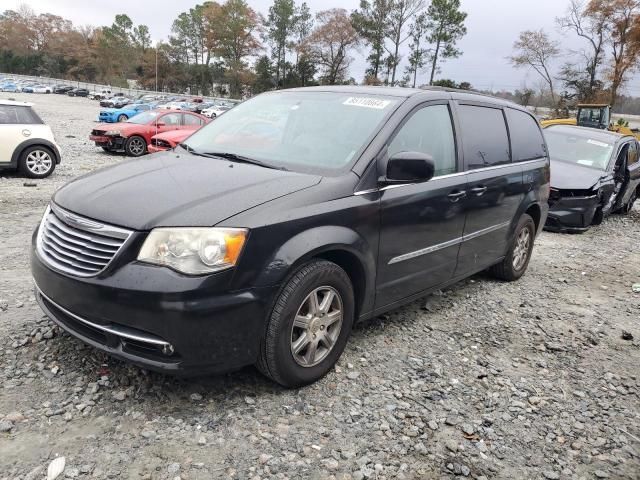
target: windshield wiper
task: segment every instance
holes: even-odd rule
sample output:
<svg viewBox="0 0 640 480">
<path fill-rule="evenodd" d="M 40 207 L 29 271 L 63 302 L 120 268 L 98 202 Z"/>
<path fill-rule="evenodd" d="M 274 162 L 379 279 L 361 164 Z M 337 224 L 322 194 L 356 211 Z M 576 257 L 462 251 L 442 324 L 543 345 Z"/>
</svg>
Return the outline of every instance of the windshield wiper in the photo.
<svg viewBox="0 0 640 480">
<path fill-rule="evenodd" d="M 202 152 L 196 151 L 190 147 L 189 148 L 190 153 L 197 155 L 213 158 L 221 158 L 236 162 L 246 163 L 260 166 L 266 168 L 286 171 L 287 169 L 283 167 L 279 166 L 275 166 L 254 158 L 249 157 L 230 152 Z"/>
</svg>

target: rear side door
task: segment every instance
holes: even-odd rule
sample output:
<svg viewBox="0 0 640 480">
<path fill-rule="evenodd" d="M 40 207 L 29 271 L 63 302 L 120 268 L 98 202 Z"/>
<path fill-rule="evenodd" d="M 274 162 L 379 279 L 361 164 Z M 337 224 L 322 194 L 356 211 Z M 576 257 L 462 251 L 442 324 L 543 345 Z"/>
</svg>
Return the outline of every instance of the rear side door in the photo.
<svg viewBox="0 0 640 480">
<path fill-rule="evenodd" d="M 381 223 L 377 278 L 376 307 L 384 307 L 450 280 L 455 270 L 464 224 L 465 214 L 463 209 L 466 181 L 464 173 L 460 173 L 451 109 L 449 101 L 421 104 L 411 112 L 389 140 L 387 150 L 388 158 L 401 151 L 421 152 L 432 156 L 435 164 L 435 176 L 428 182 L 406 185 L 395 185 L 382 189 L 380 201 Z"/>
<path fill-rule="evenodd" d="M 640 182 L 640 161 L 639 157 L 640 153 L 640 146 L 636 140 L 632 140 L 622 148 L 626 148 L 626 162 L 622 162 L 622 166 L 627 168 L 624 174 L 624 182 L 621 189 L 617 203 L 617 207 L 622 207 L 628 204 L 633 195 L 636 191 Z"/>
<path fill-rule="evenodd" d="M 464 240 L 461 245 L 456 275 L 467 275 L 483 269 L 497 262 L 506 252 L 513 221 L 524 198 L 523 174 L 521 164 L 511 162 L 511 150 L 505 113 L 502 107 L 493 104 L 473 103 L 457 103 L 456 110 L 461 127 L 461 133 L 464 169 L 467 173 L 467 195 L 464 201 L 466 220 L 464 231 Z"/>
</svg>

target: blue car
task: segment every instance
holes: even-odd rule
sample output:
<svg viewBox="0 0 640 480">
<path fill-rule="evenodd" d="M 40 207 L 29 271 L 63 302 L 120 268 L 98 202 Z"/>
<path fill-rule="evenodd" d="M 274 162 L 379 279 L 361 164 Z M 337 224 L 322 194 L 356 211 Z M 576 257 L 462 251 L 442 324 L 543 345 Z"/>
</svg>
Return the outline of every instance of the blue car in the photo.
<svg viewBox="0 0 640 480">
<path fill-rule="evenodd" d="M 131 104 L 120 108 L 105 108 L 100 111 L 98 121 L 104 123 L 113 123 L 125 121 L 139 113 L 150 110 L 152 107 L 148 104 Z"/>
<path fill-rule="evenodd" d="M 11 83 L 7 83 L 0 86 L 0 90 L 6 92 L 14 92 L 12 93 L 20 92 L 20 88 L 15 84 Z"/>
</svg>

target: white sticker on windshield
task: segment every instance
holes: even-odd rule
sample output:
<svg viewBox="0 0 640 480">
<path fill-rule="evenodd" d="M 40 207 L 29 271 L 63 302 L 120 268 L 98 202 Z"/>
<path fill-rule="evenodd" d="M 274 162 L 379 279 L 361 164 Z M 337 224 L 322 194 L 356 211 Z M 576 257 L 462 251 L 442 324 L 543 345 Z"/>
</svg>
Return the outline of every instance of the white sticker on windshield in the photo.
<svg viewBox="0 0 640 480">
<path fill-rule="evenodd" d="M 374 98 L 366 97 L 350 97 L 342 104 L 346 105 L 377 109 L 383 109 L 387 107 L 392 101 Z"/>
<path fill-rule="evenodd" d="M 592 160 L 578 160 L 577 163 L 583 165 L 589 166 L 593 166 L 594 165 L 594 161 Z"/>
<path fill-rule="evenodd" d="M 590 139 L 588 141 L 589 145 L 590 144 L 606 148 L 610 146 L 606 143 Z"/>
</svg>

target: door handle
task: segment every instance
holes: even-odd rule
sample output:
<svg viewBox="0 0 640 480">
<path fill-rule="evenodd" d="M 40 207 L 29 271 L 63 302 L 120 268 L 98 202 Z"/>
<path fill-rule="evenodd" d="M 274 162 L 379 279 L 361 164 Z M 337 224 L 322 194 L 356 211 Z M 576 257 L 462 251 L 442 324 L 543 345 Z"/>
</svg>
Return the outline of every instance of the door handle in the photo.
<svg viewBox="0 0 640 480">
<path fill-rule="evenodd" d="M 481 187 L 476 187 L 471 189 L 470 191 L 477 196 L 482 196 L 487 191 L 487 187 L 485 186 L 479 186 Z"/>
<path fill-rule="evenodd" d="M 454 203 L 459 201 L 462 198 L 466 196 L 466 191 L 460 191 L 458 192 L 453 192 L 448 195 L 448 197 L 450 200 L 450 201 Z"/>
</svg>

